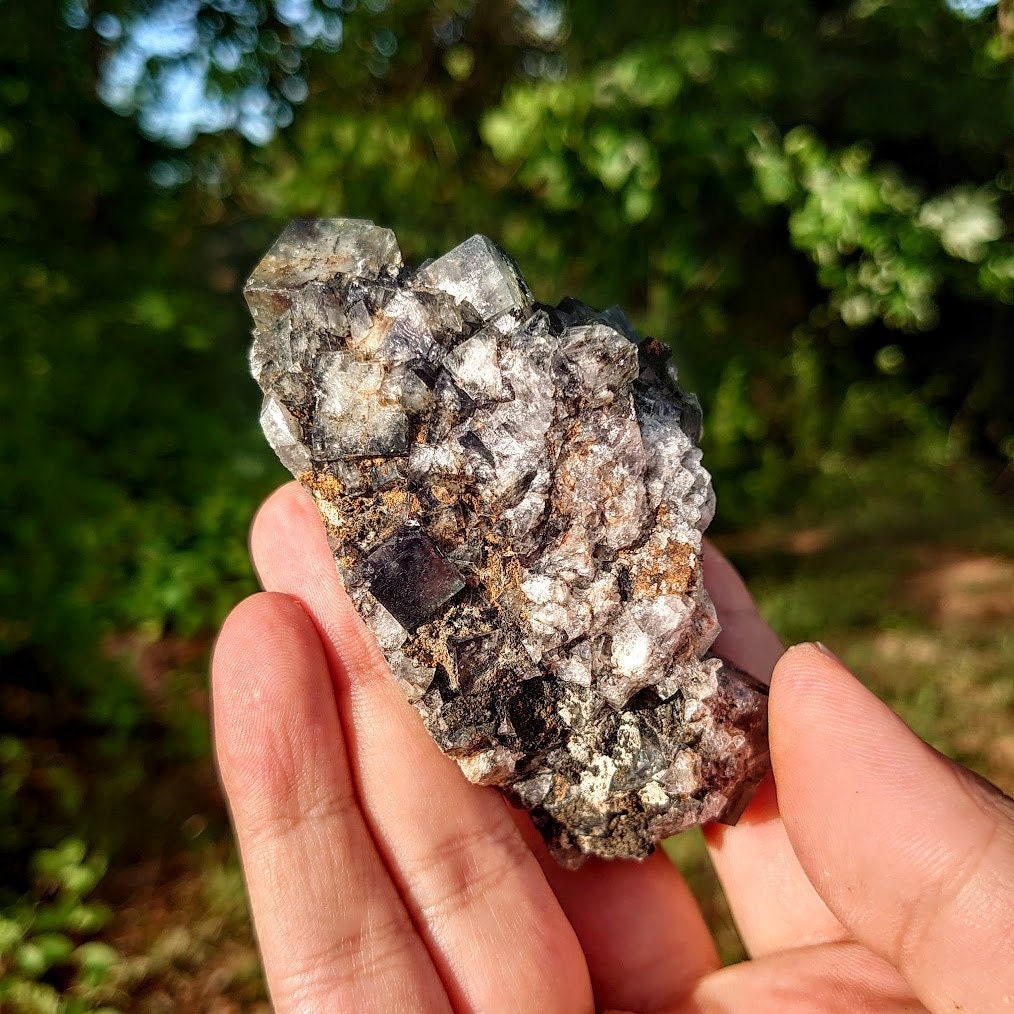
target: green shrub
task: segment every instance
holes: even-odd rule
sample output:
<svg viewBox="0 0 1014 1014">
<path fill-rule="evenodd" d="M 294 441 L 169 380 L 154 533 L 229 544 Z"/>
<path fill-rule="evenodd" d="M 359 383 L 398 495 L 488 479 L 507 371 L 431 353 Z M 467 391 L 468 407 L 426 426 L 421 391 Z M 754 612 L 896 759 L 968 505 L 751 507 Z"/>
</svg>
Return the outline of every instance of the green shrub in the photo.
<svg viewBox="0 0 1014 1014">
<path fill-rule="evenodd" d="M 95 937 L 110 919 L 109 909 L 87 900 L 107 870 L 105 858 L 90 851 L 80 839 L 68 838 L 55 848 L 39 850 L 34 857 L 34 883 L 31 892 L 0 911 L 0 1005 L 20 1014 L 79 1014 L 114 1010 L 108 1004 L 118 998 L 127 962 L 115 949 Z"/>
</svg>

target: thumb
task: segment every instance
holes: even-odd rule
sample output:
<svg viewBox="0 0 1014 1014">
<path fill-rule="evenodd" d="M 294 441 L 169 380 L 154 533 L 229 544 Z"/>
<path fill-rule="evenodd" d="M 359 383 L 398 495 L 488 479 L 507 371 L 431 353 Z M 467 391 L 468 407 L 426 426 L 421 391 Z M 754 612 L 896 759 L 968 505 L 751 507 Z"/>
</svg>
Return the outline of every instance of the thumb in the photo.
<svg viewBox="0 0 1014 1014">
<path fill-rule="evenodd" d="M 770 714 L 772 761 L 781 812 L 791 842 L 803 869 L 829 908 L 860 942 L 895 964 L 930 1010 L 998 1010 L 1014 1002 L 1014 803 L 1000 791 L 931 749 L 827 651 L 813 644 L 790 648 L 776 666 L 771 687 Z"/>
</svg>

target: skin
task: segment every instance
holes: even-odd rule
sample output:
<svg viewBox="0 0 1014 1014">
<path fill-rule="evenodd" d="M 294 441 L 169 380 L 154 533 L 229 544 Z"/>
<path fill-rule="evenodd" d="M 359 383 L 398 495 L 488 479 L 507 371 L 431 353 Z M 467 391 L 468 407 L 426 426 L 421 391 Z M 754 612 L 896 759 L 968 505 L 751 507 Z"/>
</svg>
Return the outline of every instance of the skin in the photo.
<svg viewBox="0 0 1014 1014">
<path fill-rule="evenodd" d="M 736 828 L 708 827 L 707 843 L 752 960 L 722 969 L 697 904 L 679 873 L 660 851 L 644 863 L 590 861 L 577 871 L 563 871 L 548 857 L 526 817 L 510 809 L 496 790 L 471 785 L 431 741 L 339 583 L 316 508 L 295 483 L 269 497 L 252 526 L 251 551 L 264 591 L 239 604 L 222 627 L 213 658 L 214 732 L 219 769 L 234 821 L 271 998 L 277 1012 L 505 1011 L 586 1012 L 1000 1011 L 1014 1008 L 1014 802 L 922 742 L 823 646 L 803 644 L 784 652 L 733 568 L 713 547 L 705 551 L 706 580 L 724 628 L 715 650 L 756 675 L 771 673 L 770 719 L 773 778 L 766 780 Z"/>
</svg>

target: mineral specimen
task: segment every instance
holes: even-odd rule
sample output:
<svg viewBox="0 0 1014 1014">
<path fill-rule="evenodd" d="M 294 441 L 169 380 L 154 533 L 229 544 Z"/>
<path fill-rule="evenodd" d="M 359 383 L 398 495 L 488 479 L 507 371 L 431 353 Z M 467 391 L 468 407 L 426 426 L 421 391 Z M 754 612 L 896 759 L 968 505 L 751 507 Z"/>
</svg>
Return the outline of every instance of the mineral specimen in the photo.
<svg viewBox="0 0 1014 1014">
<path fill-rule="evenodd" d="M 699 403 L 680 388 L 661 342 L 640 339 L 619 307 L 601 312 L 570 298 L 553 307 L 538 304 L 510 256 L 479 235 L 414 271 L 403 266 L 394 233 L 363 220 L 293 221 L 257 267 L 244 290 L 256 324 L 251 369 L 264 393 L 262 428 L 282 462 L 314 496 L 326 526 L 339 572 L 397 679 L 435 740 L 474 782 L 497 785 L 527 810 L 561 863 L 576 866 L 586 856 L 645 857 L 658 839 L 710 820 L 735 821 L 767 766 L 766 689 L 751 677 L 708 653 L 720 627 L 701 577 L 701 542 L 715 509 L 710 477 L 701 465 Z"/>
</svg>

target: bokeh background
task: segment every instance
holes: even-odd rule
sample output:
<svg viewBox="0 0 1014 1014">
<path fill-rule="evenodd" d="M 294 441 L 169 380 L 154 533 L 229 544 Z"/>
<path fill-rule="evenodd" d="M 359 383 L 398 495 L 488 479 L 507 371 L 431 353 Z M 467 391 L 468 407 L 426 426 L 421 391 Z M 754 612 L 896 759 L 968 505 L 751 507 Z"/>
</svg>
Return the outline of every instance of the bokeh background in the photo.
<svg viewBox="0 0 1014 1014">
<path fill-rule="evenodd" d="M 295 216 L 355 215 L 395 227 L 409 261 L 434 254 L 481 230 L 514 253 L 541 298 L 624 304 L 640 328 L 674 342 L 683 377 L 706 407 L 705 449 L 719 495 L 715 538 L 742 568 L 766 613 L 786 640 L 821 637 L 930 742 L 1009 789 L 1014 788 L 1014 470 L 1014 8 L 984 0 L 639 0 L 0 0 L 0 461 L 0 1008 L 23 1012 L 267 1010 L 235 857 L 210 757 L 205 663 L 217 623 L 255 585 L 246 556 L 246 528 L 259 500 L 285 477 L 257 430 L 258 394 L 245 369 L 248 323 L 239 293 L 244 277 L 285 222 Z M 671 848 L 697 889 L 729 961 L 742 951 L 697 837 L 686 835 Z"/>
</svg>

